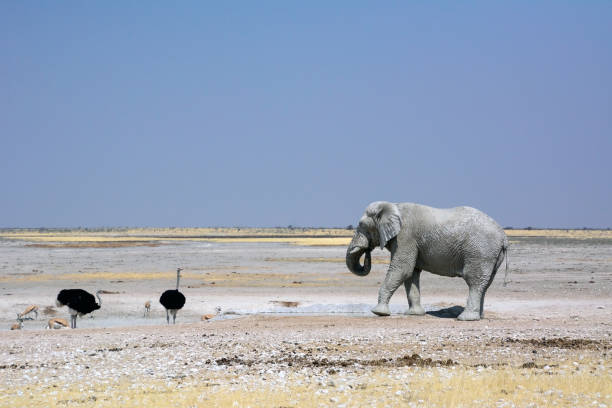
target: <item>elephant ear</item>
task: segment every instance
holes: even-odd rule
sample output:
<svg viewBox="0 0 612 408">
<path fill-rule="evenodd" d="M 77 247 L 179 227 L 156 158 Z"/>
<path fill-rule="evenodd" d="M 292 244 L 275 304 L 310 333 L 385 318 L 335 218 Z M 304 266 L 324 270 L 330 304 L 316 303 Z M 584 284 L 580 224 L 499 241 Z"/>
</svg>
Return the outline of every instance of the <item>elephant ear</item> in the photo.
<svg viewBox="0 0 612 408">
<path fill-rule="evenodd" d="M 366 208 L 366 214 L 373 219 L 379 232 L 380 248 L 383 249 L 389 240 L 397 236 L 401 228 L 401 217 L 398 207 L 392 203 L 380 201 L 372 203 Z"/>
</svg>

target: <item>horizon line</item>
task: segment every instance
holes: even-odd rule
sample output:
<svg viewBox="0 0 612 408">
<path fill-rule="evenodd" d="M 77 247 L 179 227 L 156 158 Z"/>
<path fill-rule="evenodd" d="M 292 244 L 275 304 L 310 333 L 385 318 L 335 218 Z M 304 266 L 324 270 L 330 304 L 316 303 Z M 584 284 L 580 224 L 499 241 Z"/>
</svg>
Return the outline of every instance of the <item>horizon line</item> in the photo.
<svg viewBox="0 0 612 408">
<path fill-rule="evenodd" d="M 88 227 L 79 226 L 77 227 L 0 227 L 0 231 L 21 230 L 39 230 L 62 231 L 81 230 L 86 231 L 91 230 L 92 232 L 104 230 L 150 229 L 330 229 L 353 230 L 357 227 L 351 224 L 345 227 L 335 226 L 295 226 L 291 225 L 287 226 L 267 226 L 263 227 L 249 226 L 110 226 Z M 504 226 L 503 230 L 582 230 L 603 231 L 610 230 L 612 227 L 540 227 L 528 226 L 524 227 Z"/>
</svg>

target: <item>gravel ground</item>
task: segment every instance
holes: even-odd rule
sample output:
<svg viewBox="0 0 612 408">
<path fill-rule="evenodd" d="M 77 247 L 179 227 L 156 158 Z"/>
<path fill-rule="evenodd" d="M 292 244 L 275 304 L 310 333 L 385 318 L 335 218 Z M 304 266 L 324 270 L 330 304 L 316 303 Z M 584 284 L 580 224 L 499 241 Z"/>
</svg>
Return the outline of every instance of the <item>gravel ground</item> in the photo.
<svg viewBox="0 0 612 408">
<path fill-rule="evenodd" d="M 236 406 L 319 406 L 394 405 L 437 406 L 417 393 L 408 398 L 404 387 L 414 375 L 443 376 L 455 369 L 475 373 L 513 369 L 561 377 L 578 372 L 605 379 L 605 385 L 593 391 L 546 397 L 559 406 L 612 406 L 612 366 L 609 353 L 612 345 L 612 241 L 515 238 L 510 252 L 511 282 L 504 288 L 501 272 L 487 295 L 485 319 L 477 322 L 455 321 L 468 293 L 463 281 L 424 274 L 422 281 L 423 301 L 429 313 L 420 317 L 402 315 L 407 303 L 402 289 L 393 296 L 393 315 L 387 318 L 375 317 L 366 311 L 376 301 L 377 289 L 386 269 L 384 253 L 377 252 L 372 274 L 364 279 L 349 274 L 342 262 L 345 248 L 330 247 L 308 248 L 269 244 L 173 244 L 117 250 L 67 250 L 26 248 L 8 241 L 0 245 L 4 270 L 0 298 L 0 321 L 7 329 L 0 334 L 0 406 L 102 406 L 106 403 L 129 406 L 123 384 L 144 389 L 153 385 L 164 387 L 168 399 L 175 394 L 167 390 L 199 390 L 197 399 L 175 403 L 184 406 L 226 405 L 228 400 L 208 400 L 213 393 L 230 392 Z M 107 290 L 102 308 L 93 319 L 79 318 L 78 330 L 41 330 L 49 316 L 67 317 L 64 310 L 49 309 L 58 289 L 67 286 Z M 170 261 L 157 268 L 154 261 L 169 256 L 186 268 L 186 276 L 181 285 L 189 301 L 173 326 L 165 325 L 165 314 L 155 299 L 173 283 Z M 291 387 L 295 400 L 279 403 L 269 394 L 257 403 L 236 399 L 236 393 L 266 388 L 280 394 Z M 15 313 L 31 303 L 40 305 L 40 319 L 26 322 L 23 330 L 7 331 Z M 474 402 L 472 406 L 522 406 L 515 397 Z M 142 318 L 142 306 L 148 298 L 154 302 L 152 317 Z M 201 314 L 214 313 L 215 306 L 222 306 L 221 314 L 208 321 L 200 321 Z M 83 279 L 68 274 L 87 269 Z M 361 391 L 367 394 L 359 401 L 349 399 Z M 145 280 L 130 275 L 140 273 L 153 275 Z M 116 279 L 91 279 L 99 273 Z M 379 384 L 384 396 L 377 395 L 373 384 Z M 283 308 L 281 301 L 296 302 Z M 538 399 L 534 406 L 547 406 Z"/>
</svg>

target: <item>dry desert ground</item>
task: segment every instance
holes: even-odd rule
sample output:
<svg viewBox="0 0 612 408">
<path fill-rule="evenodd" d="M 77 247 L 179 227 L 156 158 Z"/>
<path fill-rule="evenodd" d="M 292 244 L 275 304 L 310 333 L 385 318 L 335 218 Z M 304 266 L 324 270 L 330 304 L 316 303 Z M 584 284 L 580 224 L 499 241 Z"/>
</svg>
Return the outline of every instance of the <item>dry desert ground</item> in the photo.
<svg viewBox="0 0 612 408">
<path fill-rule="evenodd" d="M 206 407 L 361 407 L 612 407 L 612 234 L 608 231 L 507 231 L 510 239 L 508 284 L 504 286 L 502 269 L 487 294 L 484 320 L 464 323 L 454 319 L 466 301 L 467 287 L 461 279 L 422 274 L 421 287 L 426 316 L 404 316 L 408 304 L 402 287 L 392 298 L 392 316 L 384 318 L 370 314 L 388 263 L 388 252 L 375 250 L 371 275 L 359 278 L 348 271 L 343 260 L 351 234 L 348 230 L 129 229 L 111 231 L 2 231 L 0 235 L 0 407 L 139 407 L 143 406 Z M 92 316 L 79 317 L 77 329 L 44 330 L 48 318 L 68 318 L 67 310 L 55 306 L 54 299 L 61 288 L 82 288 L 92 292 L 102 289 L 103 307 Z M 188 299 L 173 325 L 168 325 L 158 296 L 175 284 L 175 269 L 182 266 L 181 290 Z M 9 330 L 17 314 L 33 303 L 39 307 L 38 318 L 24 321 L 22 330 Z M 143 317 L 145 301 L 152 301 L 150 317 Z"/>
</svg>

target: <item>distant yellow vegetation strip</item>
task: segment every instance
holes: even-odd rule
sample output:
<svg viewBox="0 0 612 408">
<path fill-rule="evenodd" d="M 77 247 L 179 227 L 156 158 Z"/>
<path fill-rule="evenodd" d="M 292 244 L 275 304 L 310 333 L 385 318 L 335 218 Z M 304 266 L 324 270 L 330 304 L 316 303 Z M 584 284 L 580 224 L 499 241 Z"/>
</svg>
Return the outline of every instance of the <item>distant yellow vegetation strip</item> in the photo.
<svg viewBox="0 0 612 408">
<path fill-rule="evenodd" d="M 322 278 L 316 274 L 297 273 L 293 274 L 263 273 L 228 273 L 222 272 L 196 273 L 182 272 L 182 284 L 184 288 L 221 287 L 275 287 L 284 286 L 319 287 L 337 283 L 340 278 Z M 25 274 L 5 276 L 0 277 L 0 282 L 36 282 L 59 281 L 90 282 L 98 281 L 101 286 L 107 283 L 120 283 L 126 281 L 167 280 L 171 282 L 176 275 L 172 273 L 146 272 L 84 272 L 80 273 L 46 274 Z"/>
<path fill-rule="evenodd" d="M 66 243 L 65 247 L 104 247 L 104 245 L 95 245 L 95 243 L 103 243 L 110 242 L 123 243 L 114 246 L 155 246 L 158 241 L 175 241 L 179 240 L 234 243 L 239 242 L 270 242 L 309 246 L 322 246 L 345 245 L 350 242 L 353 232 L 345 229 L 304 229 L 300 228 L 290 229 L 283 228 L 255 229 L 223 228 L 184 228 L 178 229 L 172 228 L 160 229 L 131 229 L 107 231 L 65 230 L 54 231 L 10 230 L 0 231 L 0 238 L 49 243 Z M 67 245 L 71 243 L 84 243 L 81 245 Z"/>
<path fill-rule="evenodd" d="M 612 239 L 612 230 L 567 230 L 559 229 L 545 230 L 535 229 L 531 230 L 523 229 L 507 229 L 505 231 L 508 236 L 513 237 L 540 237 L 561 238 L 584 239 Z"/>
<path fill-rule="evenodd" d="M 350 237 L 333 237 L 329 238 L 325 237 L 299 238 L 285 237 L 263 238 L 254 237 L 238 238 L 226 238 L 222 237 L 206 238 L 170 238 L 148 237 L 117 237 L 95 236 L 45 236 L 25 235 L 23 236 L 13 236 L 4 238 L 16 239 L 30 242 L 49 243 L 46 246 L 42 244 L 31 246 L 36 247 L 58 248 L 62 247 L 67 248 L 93 248 L 116 247 L 141 246 L 159 246 L 159 243 L 155 243 L 163 240 L 182 241 L 195 241 L 229 243 L 285 243 L 303 246 L 347 246 L 351 239 Z"/>
<path fill-rule="evenodd" d="M 89 241 L 55 242 L 42 242 L 27 244 L 26 247 L 41 248 L 110 248 L 133 247 L 155 247 L 160 246 L 160 242 L 144 241 L 137 241 L 132 240 L 128 241 Z"/>
<path fill-rule="evenodd" d="M 67 280 L 78 281 L 101 280 L 105 281 L 116 280 L 143 280 L 162 279 L 166 278 L 171 281 L 174 278 L 176 278 L 176 273 L 138 272 L 83 272 L 81 273 L 43 274 L 34 275 L 30 274 L 23 276 L 16 275 L 0 277 L 0 282 L 5 281 L 23 281 L 34 282 L 56 280 Z M 202 278 L 202 274 L 183 273 L 180 275 L 184 278 Z"/>
<path fill-rule="evenodd" d="M 85 243 L 106 242 L 118 242 L 123 243 L 138 242 L 159 241 L 165 238 L 155 237 L 123 236 L 97 235 L 92 233 L 90 234 L 80 234 L 76 235 L 64 234 L 0 234 L 0 238 L 14 239 L 35 242 L 57 242 L 68 243 L 81 242 Z"/>
<path fill-rule="evenodd" d="M 250 235 L 255 237 L 262 235 L 292 235 L 335 236 L 342 235 L 351 237 L 354 231 L 350 230 L 337 228 L 239 228 L 153 228 L 131 229 L 125 231 L 130 235 L 170 235 L 183 236 L 188 235 L 192 236 L 203 235 Z"/>
<path fill-rule="evenodd" d="M 349 244 L 352 238 L 348 237 L 317 238 L 293 238 L 289 237 L 267 238 L 260 238 L 254 237 L 252 238 L 216 238 L 206 239 L 206 241 L 211 242 L 240 243 L 287 243 L 302 246 L 345 246 Z"/>
<path fill-rule="evenodd" d="M 34 231 L 30 230 L 8 230 L 0 231 L 0 238 L 20 240 L 38 243 L 61 243 L 70 248 L 87 247 L 155 246 L 162 243 L 158 241 L 196 241 L 238 243 L 285 243 L 303 246 L 345 246 L 349 244 L 354 231 L 343 229 L 290 229 L 276 228 L 264 229 L 214 228 L 184 228 L 178 229 L 170 228 L 159 229 L 122 229 L 108 231 L 66 230 L 49 231 L 45 230 Z M 509 229 L 505 231 L 509 237 L 538 237 L 584 239 L 612 239 L 612 230 L 569 230 Z M 96 245 L 96 243 L 117 243 L 115 244 L 104 244 Z M 78 246 L 73 243 L 83 243 Z"/>
<path fill-rule="evenodd" d="M 60 229 L 55 230 L 49 229 L 40 229 L 36 230 L 28 229 L 9 229 L 0 231 L 0 236 L 10 237 L 29 236 L 90 236 L 117 237 L 161 237 L 159 238 L 210 236 L 251 236 L 255 237 L 265 235 L 306 235 L 315 237 L 320 236 L 352 236 L 353 232 L 352 230 L 334 228 L 218 228 L 151 228 L 129 229 L 118 228 L 116 229 L 66 229 L 68 230 Z"/>
</svg>

